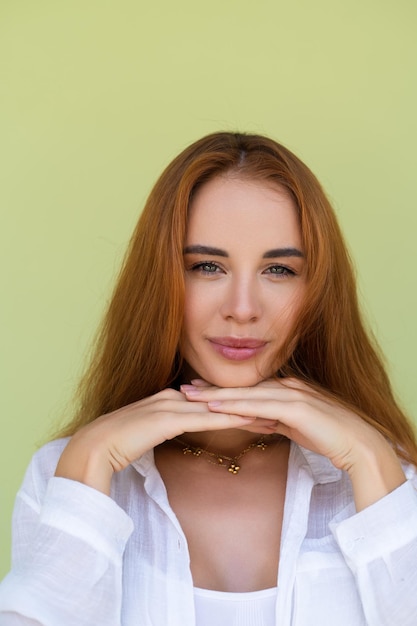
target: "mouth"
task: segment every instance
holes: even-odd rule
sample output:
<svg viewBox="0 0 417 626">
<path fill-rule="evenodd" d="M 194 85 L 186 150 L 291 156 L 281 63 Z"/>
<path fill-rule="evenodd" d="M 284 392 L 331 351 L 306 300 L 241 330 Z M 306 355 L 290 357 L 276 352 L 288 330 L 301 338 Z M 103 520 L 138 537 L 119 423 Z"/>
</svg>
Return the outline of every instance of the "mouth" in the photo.
<svg viewBox="0 0 417 626">
<path fill-rule="evenodd" d="M 234 361 L 244 361 L 255 357 L 262 351 L 267 344 L 266 341 L 248 337 L 212 337 L 207 340 L 216 352 L 226 359 Z"/>
</svg>

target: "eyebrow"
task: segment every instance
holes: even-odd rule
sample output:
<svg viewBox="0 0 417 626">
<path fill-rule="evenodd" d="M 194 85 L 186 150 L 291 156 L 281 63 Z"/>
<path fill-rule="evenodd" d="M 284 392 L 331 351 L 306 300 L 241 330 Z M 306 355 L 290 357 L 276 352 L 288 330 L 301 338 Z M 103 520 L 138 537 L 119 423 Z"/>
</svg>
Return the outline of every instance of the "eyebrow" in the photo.
<svg viewBox="0 0 417 626">
<path fill-rule="evenodd" d="M 215 247 L 200 245 L 193 245 L 185 247 L 184 254 L 198 254 L 214 256 L 227 257 L 229 256 L 226 251 Z M 268 250 L 261 257 L 267 259 L 285 257 L 296 257 L 303 258 L 304 256 L 301 250 L 293 247 L 287 247 L 283 248 L 279 248 Z"/>
</svg>

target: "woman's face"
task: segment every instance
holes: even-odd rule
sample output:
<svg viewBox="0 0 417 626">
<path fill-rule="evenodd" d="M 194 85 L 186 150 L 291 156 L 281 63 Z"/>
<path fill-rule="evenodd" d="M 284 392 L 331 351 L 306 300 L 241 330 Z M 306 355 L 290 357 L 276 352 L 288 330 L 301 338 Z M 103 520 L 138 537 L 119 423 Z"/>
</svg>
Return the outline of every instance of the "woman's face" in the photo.
<svg viewBox="0 0 417 626">
<path fill-rule="evenodd" d="M 202 378 L 214 385 L 225 387 L 252 386 L 274 374 L 273 365 L 278 349 L 282 346 L 301 304 L 305 289 L 305 263 L 301 242 L 301 236 L 295 205 L 284 189 L 264 182 L 230 176 L 219 176 L 205 184 L 198 190 L 191 206 L 184 254 L 185 272 L 185 312 L 181 346 L 181 351 L 192 376 Z"/>
</svg>

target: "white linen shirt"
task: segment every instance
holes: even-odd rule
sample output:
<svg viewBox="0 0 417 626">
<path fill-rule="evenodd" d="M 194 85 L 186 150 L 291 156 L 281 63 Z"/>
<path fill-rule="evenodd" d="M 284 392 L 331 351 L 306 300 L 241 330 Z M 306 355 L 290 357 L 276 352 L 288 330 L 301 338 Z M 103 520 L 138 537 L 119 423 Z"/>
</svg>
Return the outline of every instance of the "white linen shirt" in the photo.
<svg viewBox="0 0 417 626">
<path fill-rule="evenodd" d="M 165 486 L 155 466 L 153 450 L 113 477 L 111 498 L 79 482 L 53 476 L 58 460 L 67 440 L 57 440 L 46 445 L 34 456 L 16 500 L 13 525 L 12 569 L 0 586 L 0 626 L 195 626 L 193 587 L 186 538 L 168 501 Z M 276 608 L 276 626 L 417 626 L 417 477 L 414 467 L 406 467 L 407 482 L 387 496 L 359 513 L 354 512 L 350 479 L 323 457 L 291 444 L 283 524 Z"/>
</svg>

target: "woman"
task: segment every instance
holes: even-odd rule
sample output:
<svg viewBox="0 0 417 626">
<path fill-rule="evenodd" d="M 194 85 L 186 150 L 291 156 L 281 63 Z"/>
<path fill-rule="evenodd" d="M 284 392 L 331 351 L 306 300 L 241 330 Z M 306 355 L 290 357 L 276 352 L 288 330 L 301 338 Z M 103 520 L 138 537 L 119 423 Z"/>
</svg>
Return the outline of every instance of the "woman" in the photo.
<svg viewBox="0 0 417 626">
<path fill-rule="evenodd" d="M 174 160 L 155 185 L 138 224 L 82 388 L 79 413 L 63 434 L 36 454 L 16 500 L 13 569 L 0 588 L 0 624 L 131 626 L 279 625 L 303 626 L 417 624 L 417 511 L 416 480 L 417 448 L 412 428 L 394 400 L 386 373 L 360 319 L 352 270 L 335 217 L 317 180 L 303 163 L 283 147 L 266 137 L 217 132 L 196 142 Z"/>
</svg>

